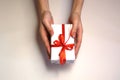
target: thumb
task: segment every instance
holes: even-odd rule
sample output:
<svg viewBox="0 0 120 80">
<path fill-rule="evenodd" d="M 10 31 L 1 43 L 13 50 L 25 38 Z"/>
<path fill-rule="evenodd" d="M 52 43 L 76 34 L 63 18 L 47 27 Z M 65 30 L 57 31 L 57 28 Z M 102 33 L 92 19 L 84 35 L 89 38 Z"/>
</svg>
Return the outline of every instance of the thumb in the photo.
<svg viewBox="0 0 120 80">
<path fill-rule="evenodd" d="M 53 30 L 51 26 L 52 23 L 53 25 L 53 20 L 51 21 L 44 21 L 44 24 L 47 30 L 51 36 L 54 34 Z"/>
<path fill-rule="evenodd" d="M 73 24 L 71 31 L 71 35 L 74 39 L 76 36 L 77 28 L 77 24 Z"/>
</svg>

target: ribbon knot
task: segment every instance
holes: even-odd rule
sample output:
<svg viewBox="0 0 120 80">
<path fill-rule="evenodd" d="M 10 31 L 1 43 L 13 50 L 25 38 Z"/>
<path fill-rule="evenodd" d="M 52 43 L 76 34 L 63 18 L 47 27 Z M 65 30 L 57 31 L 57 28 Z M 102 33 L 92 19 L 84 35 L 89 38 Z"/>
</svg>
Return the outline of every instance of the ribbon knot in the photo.
<svg viewBox="0 0 120 80">
<path fill-rule="evenodd" d="M 54 44 L 50 46 L 53 47 L 62 47 L 62 48 L 59 54 L 60 60 L 60 64 L 64 64 L 66 61 L 65 49 L 66 50 L 72 50 L 74 45 L 75 44 L 66 44 L 68 41 L 70 37 L 70 35 L 67 41 L 65 43 L 65 28 L 63 27 L 65 27 L 63 23 L 62 25 L 62 35 L 61 33 L 58 37 L 58 40 L 56 40 L 52 43 Z"/>
</svg>

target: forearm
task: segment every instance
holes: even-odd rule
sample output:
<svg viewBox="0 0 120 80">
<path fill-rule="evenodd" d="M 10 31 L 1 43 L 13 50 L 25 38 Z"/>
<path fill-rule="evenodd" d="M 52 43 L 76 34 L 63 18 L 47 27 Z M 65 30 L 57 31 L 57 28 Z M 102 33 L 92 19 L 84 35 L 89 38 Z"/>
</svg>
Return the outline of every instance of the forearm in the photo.
<svg viewBox="0 0 120 80">
<path fill-rule="evenodd" d="M 48 0 L 38 0 L 39 8 L 39 13 L 41 14 L 45 12 L 45 11 L 49 11 L 49 4 Z"/>
<path fill-rule="evenodd" d="M 77 14 L 81 15 L 81 11 L 83 3 L 83 0 L 73 0 L 73 6 L 72 7 L 71 14 L 74 13 L 79 13 Z"/>
</svg>

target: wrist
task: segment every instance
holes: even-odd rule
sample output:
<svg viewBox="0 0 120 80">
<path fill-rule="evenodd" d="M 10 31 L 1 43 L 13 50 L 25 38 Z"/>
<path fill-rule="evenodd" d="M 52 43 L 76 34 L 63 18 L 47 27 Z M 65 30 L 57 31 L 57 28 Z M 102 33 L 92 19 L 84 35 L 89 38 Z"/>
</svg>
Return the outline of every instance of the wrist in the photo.
<svg viewBox="0 0 120 80">
<path fill-rule="evenodd" d="M 81 15 L 82 6 L 83 4 L 83 0 L 73 0 L 73 5 L 71 11 L 71 13 L 73 13 Z"/>
<path fill-rule="evenodd" d="M 76 16 L 81 17 L 80 14 L 80 12 L 74 11 L 73 13 L 72 11 L 70 15 L 72 16 L 73 15 L 78 15 Z"/>
<path fill-rule="evenodd" d="M 78 14 L 80 15 L 81 14 L 81 10 L 79 6 L 73 6 L 72 10 L 71 11 L 72 15 L 73 13 Z"/>
<path fill-rule="evenodd" d="M 43 11 L 40 15 L 40 20 L 43 21 L 44 21 L 45 18 L 52 19 L 53 18 L 51 12 L 48 10 Z"/>
<path fill-rule="evenodd" d="M 45 12 L 50 10 L 49 7 L 49 5 L 48 0 L 38 0 L 39 8 L 39 12 L 40 16 Z"/>
<path fill-rule="evenodd" d="M 40 11 L 40 15 L 41 17 L 44 13 L 49 12 L 50 14 L 50 10 L 49 9 L 45 9 Z"/>
</svg>

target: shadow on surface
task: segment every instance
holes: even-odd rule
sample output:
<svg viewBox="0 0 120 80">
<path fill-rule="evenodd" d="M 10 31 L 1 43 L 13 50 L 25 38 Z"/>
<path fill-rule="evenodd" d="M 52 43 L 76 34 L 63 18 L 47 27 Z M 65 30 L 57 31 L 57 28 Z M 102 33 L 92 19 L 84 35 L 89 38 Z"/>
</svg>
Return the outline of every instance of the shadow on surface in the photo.
<svg viewBox="0 0 120 80">
<path fill-rule="evenodd" d="M 51 64 L 50 60 L 48 59 L 46 50 L 42 40 L 39 34 L 39 25 L 37 26 L 36 35 L 36 40 L 41 53 L 43 53 L 39 56 L 43 56 L 44 62 L 46 66 L 47 69 L 50 70 L 56 71 L 61 70 L 59 71 L 64 70 L 69 70 L 72 66 L 72 64 L 66 64 L 62 65 L 56 64 Z M 39 13 L 38 4 L 38 0 L 32 0 L 34 1 L 34 5 L 36 10 L 37 20 L 38 18 L 38 24 L 40 20 L 39 17 L 40 19 Z"/>
</svg>

